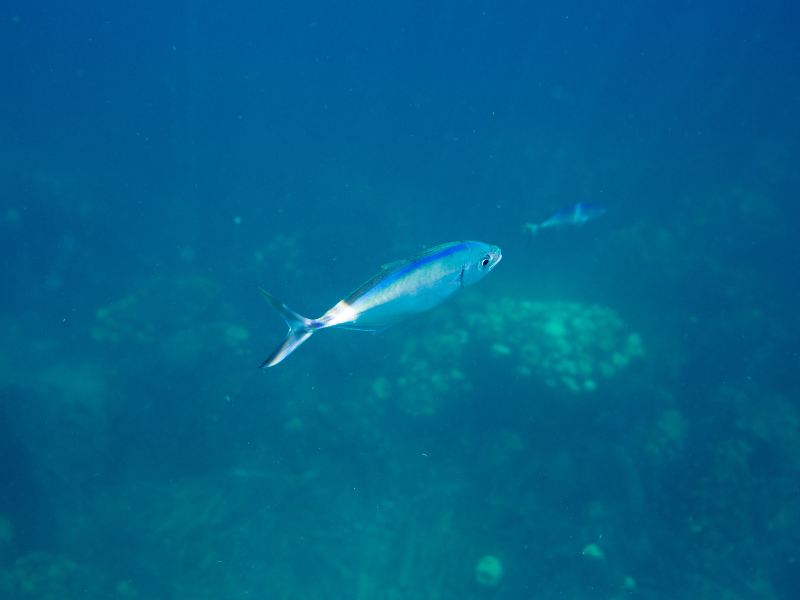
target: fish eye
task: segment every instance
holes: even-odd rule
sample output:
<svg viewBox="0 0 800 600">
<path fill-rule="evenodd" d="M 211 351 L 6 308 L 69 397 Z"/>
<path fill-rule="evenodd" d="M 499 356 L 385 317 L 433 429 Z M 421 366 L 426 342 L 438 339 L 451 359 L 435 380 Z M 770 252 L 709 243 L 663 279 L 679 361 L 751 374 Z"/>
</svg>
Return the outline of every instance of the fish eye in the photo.
<svg viewBox="0 0 800 600">
<path fill-rule="evenodd" d="M 481 264 L 484 268 L 485 267 L 489 265 L 490 260 L 489 256 L 486 256 L 482 259 Z"/>
</svg>

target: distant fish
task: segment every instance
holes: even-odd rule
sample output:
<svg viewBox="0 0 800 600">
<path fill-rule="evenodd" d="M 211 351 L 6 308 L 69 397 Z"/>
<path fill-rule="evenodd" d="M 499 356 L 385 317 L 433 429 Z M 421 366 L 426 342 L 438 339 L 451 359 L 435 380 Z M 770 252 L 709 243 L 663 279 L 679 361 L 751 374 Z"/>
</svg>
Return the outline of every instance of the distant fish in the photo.
<svg viewBox="0 0 800 600">
<path fill-rule="evenodd" d="M 264 296 L 283 317 L 289 326 L 287 337 L 260 366 L 271 367 L 281 362 L 316 331 L 332 327 L 365 331 L 379 331 L 404 318 L 436 307 L 464 286 L 477 282 L 492 270 L 502 259 L 501 249 L 496 246 L 474 241 L 462 241 L 444 244 L 430 249 L 409 260 L 396 261 L 383 266 L 378 273 L 316 320 L 298 314 L 261 288 Z"/>
<path fill-rule="evenodd" d="M 529 231 L 534 235 L 542 229 L 549 228 L 560 228 L 576 226 L 580 226 L 590 221 L 600 217 L 606 213 L 606 208 L 598 204 L 579 203 L 572 206 L 559 210 L 542 222 L 537 224 L 527 223 L 524 228 Z"/>
</svg>

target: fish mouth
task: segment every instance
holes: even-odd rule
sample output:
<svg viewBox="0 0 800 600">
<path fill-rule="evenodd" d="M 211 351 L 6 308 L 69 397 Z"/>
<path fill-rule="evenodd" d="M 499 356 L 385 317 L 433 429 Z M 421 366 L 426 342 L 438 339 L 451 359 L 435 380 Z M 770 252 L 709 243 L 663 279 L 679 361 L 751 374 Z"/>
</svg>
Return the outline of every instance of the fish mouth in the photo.
<svg viewBox="0 0 800 600">
<path fill-rule="evenodd" d="M 492 263 L 489 269 L 490 270 L 497 266 L 501 261 L 503 257 L 502 252 L 500 248 L 496 248 L 492 253 Z"/>
</svg>

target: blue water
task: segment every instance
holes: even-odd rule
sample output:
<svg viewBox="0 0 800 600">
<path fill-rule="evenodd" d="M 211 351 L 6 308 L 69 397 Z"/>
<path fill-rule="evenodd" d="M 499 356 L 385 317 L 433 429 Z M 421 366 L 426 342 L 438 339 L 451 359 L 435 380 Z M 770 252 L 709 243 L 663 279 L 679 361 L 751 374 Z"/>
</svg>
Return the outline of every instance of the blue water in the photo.
<svg viewBox="0 0 800 600">
<path fill-rule="evenodd" d="M 796 598 L 800 583 L 800 395 L 797 243 L 800 139 L 799 12 L 791 2 L 592 2 L 292 3 L 8 3 L 0 13 L 0 341 L 0 599 L 437 599 Z M 387 263 L 460 238 L 501 245 L 504 260 L 488 277 L 436 310 L 380 333 L 322 331 L 273 370 L 256 368 L 285 335 L 285 326 L 256 290 L 261 285 L 306 316 L 317 317 Z M 523 227 L 577 202 L 602 204 L 608 213 L 581 227 L 527 234 Z"/>
</svg>

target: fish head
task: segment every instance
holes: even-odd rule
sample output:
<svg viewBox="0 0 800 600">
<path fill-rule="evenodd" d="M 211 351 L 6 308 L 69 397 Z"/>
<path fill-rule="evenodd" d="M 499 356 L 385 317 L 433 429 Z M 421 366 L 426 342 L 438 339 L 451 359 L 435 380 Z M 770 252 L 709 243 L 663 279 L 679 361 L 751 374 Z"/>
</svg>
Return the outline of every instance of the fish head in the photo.
<svg viewBox="0 0 800 600">
<path fill-rule="evenodd" d="M 469 242 L 462 266 L 462 272 L 461 279 L 462 285 L 469 285 L 478 282 L 494 268 L 502 260 L 502 254 L 501 249 L 497 246 L 480 242 Z"/>
<path fill-rule="evenodd" d="M 587 222 L 598 218 L 602 216 L 606 213 L 606 208 L 600 204 L 592 203 L 580 203 L 575 206 L 575 217 L 576 224 L 583 224 Z"/>
</svg>

